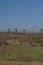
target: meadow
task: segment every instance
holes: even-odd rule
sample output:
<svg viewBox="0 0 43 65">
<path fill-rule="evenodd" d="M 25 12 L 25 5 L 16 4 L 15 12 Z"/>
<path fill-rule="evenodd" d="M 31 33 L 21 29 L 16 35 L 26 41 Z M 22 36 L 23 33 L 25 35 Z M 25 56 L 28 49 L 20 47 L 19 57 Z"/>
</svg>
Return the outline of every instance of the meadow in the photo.
<svg viewBox="0 0 43 65">
<path fill-rule="evenodd" d="M 8 59 L 6 58 L 14 59 L 23 57 L 27 57 L 39 59 L 43 59 L 43 47 L 29 47 L 18 45 L 8 45 L 6 46 L 0 47 L 0 58 Z"/>
<path fill-rule="evenodd" d="M 43 60 L 42 62 L 38 61 L 20 61 L 19 59 L 19 61 L 16 59 L 20 58 L 29 57 L 37 59 L 40 58 L 38 59 L 43 59 L 43 47 L 29 47 L 18 45 L 8 45 L 6 46 L 0 47 L 0 51 L 1 49 L 0 54 L 0 65 L 43 65 Z M 7 61 L 7 59 L 8 59 L 8 60 Z M 15 59 L 17 60 L 14 60 Z"/>
</svg>

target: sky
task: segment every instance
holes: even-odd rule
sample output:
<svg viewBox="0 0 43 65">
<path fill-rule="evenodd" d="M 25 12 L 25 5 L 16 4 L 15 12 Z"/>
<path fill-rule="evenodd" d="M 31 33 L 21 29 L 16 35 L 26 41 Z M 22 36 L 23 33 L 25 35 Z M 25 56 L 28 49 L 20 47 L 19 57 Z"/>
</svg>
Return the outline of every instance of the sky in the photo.
<svg viewBox="0 0 43 65">
<path fill-rule="evenodd" d="M 0 0 L 0 30 L 8 30 L 6 29 L 10 28 L 14 30 L 16 28 L 18 28 L 18 30 L 27 29 L 28 30 L 37 31 L 41 28 L 43 28 L 43 0 Z"/>
</svg>

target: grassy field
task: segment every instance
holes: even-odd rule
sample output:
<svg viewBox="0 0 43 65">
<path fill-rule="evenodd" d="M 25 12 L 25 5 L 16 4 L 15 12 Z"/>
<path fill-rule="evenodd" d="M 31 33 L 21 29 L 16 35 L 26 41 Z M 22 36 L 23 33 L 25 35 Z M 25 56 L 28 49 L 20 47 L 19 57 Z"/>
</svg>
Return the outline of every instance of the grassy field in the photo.
<svg viewBox="0 0 43 65">
<path fill-rule="evenodd" d="M 14 45 L 12 45 L 7 47 L 11 48 L 15 49 L 14 48 L 23 55 L 26 56 L 38 57 L 42 57 L 43 59 L 43 47 L 27 47 Z"/>
<path fill-rule="evenodd" d="M 40 61 L 36 62 L 35 61 L 29 62 L 25 62 L 21 61 L 23 62 L 17 61 L 15 61 L 11 60 L 13 61 L 6 60 L 8 61 L 3 60 L 4 59 L 14 59 L 24 57 L 30 57 L 31 56 L 33 58 L 43 58 L 43 47 L 26 47 L 22 46 L 18 45 L 20 46 L 16 45 L 8 45 L 6 46 L 0 47 L 0 58 L 1 60 L 2 59 L 1 61 L 0 59 L 0 64 L 1 65 L 43 65 L 43 62 L 38 62 Z"/>
<path fill-rule="evenodd" d="M 2 50 L 5 51 L 3 52 L 5 54 L 5 57 L 9 58 L 8 57 L 14 59 L 14 58 L 18 58 L 18 57 L 28 57 L 31 56 L 32 58 L 43 58 L 43 47 L 24 47 L 24 46 L 18 46 L 18 45 L 9 45 L 5 47 L 5 49 Z M 1 53 L 0 55 L 2 55 Z M 4 52 L 5 52 L 5 53 Z"/>
</svg>

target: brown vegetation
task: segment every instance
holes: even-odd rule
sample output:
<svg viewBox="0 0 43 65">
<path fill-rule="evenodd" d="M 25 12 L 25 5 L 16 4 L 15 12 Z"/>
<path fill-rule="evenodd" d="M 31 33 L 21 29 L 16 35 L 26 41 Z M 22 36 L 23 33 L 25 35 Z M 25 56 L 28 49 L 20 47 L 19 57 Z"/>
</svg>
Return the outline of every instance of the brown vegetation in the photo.
<svg viewBox="0 0 43 65">
<path fill-rule="evenodd" d="M 10 44 L 14 44 L 26 46 L 43 46 L 43 33 L 21 33 L 9 32 L 0 32 L 0 45 L 3 44 L 5 45 Z"/>
</svg>

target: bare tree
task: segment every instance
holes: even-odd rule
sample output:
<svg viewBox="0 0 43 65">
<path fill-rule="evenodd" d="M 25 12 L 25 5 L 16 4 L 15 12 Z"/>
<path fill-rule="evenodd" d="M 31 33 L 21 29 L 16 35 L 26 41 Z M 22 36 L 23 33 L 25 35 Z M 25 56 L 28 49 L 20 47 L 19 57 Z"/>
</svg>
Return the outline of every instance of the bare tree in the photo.
<svg viewBox="0 0 43 65">
<path fill-rule="evenodd" d="M 11 31 L 9 27 L 8 32 L 10 32 Z"/>
<path fill-rule="evenodd" d="M 40 32 L 43 32 L 43 29 L 41 28 L 40 27 Z"/>
<path fill-rule="evenodd" d="M 18 32 L 18 30 L 19 29 L 15 28 L 15 32 Z"/>
<path fill-rule="evenodd" d="M 23 33 L 26 33 L 26 29 L 23 29 Z"/>
</svg>

